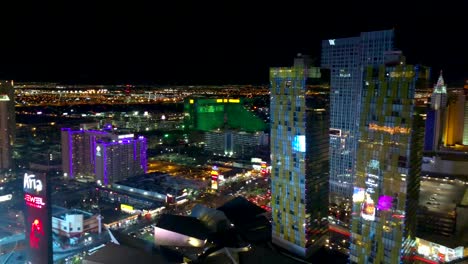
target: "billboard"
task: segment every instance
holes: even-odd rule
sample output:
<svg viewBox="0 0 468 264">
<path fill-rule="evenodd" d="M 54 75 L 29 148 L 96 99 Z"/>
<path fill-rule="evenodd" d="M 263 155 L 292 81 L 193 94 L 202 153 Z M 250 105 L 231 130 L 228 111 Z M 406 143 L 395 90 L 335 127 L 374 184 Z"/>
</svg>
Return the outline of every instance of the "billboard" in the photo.
<svg viewBox="0 0 468 264">
<path fill-rule="evenodd" d="M 126 212 L 131 214 L 135 212 L 133 211 L 135 211 L 133 206 L 125 204 L 121 204 L 120 207 L 121 211 Z"/>
<path fill-rule="evenodd" d="M 217 166 L 213 166 L 212 168 L 211 175 L 211 189 L 216 190 L 218 189 L 218 176 L 219 178 L 218 168 Z"/>
<path fill-rule="evenodd" d="M 393 198 L 392 196 L 388 196 L 384 195 L 379 197 L 377 208 L 382 211 L 389 211 L 392 207 Z"/>
<path fill-rule="evenodd" d="M 305 152 L 306 150 L 306 140 L 305 135 L 297 135 L 293 137 L 295 138 L 294 139 L 292 143 L 292 147 L 294 151 L 301 152 Z"/>
<path fill-rule="evenodd" d="M 370 221 L 374 221 L 375 219 L 375 210 L 376 212 L 375 204 L 373 200 L 370 195 L 371 194 L 365 193 L 365 200 L 361 207 L 361 217 L 366 220 Z"/>
<path fill-rule="evenodd" d="M 218 181 L 216 180 L 212 180 L 211 183 L 211 187 L 213 190 L 217 190 L 218 188 Z"/>
<path fill-rule="evenodd" d="M 49 194 L 47 187 L 46 175 L 42 173 L 40 174 L 35 174 L 25 173 L 23 180 L 23 184 L 25 207 L 24 205 L 26 235 L 28 250 L 28 263 L 37 264 L 48 263 L 52 263 L 52 239 L 51 235 L 52 231 L 51 222 L 51 210 L 49 202 Z"/>
<path fill-rule="evenodd" d="M 3 202 L 8 201 L 12 199 L 12 194 L 6 194 L 8 195 L 4 195 L 0 196 L 0 202 Z"/>
<path fill-rule="evenodd" d="M 353 196 L 353 202 L 363 202 L 365 197 L 365 190 L 364 188 L 354 187 Z"/>
</svg>

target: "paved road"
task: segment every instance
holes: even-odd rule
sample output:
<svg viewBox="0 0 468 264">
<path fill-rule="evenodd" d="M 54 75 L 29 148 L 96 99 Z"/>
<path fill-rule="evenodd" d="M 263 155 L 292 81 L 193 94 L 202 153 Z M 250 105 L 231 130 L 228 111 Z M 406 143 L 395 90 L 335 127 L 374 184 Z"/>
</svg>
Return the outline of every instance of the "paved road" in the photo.
<svg viewBox="0 0 468 264">
<path fill-rule="evenodd" d="M 466 187 L 459 183 L 455 182 L 444 181 L 438 180 L 421 180 L 420 194 L 419 205 L 428 207 L 429 210 L 436 212 L 447 213 L 455 209 L 456 204 L 460 202 L 464 194 Z"/>
</svg>

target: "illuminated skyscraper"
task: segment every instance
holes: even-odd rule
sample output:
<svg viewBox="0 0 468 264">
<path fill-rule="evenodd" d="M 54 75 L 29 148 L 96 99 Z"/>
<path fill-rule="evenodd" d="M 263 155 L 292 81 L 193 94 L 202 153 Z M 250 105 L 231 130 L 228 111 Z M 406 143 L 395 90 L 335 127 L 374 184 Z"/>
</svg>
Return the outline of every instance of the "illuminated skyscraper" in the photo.
<svg viewBox="0 0 468 264">
<path fill-rule="evenodd" d="M 296 59 L 294 67 L 274 68 L 270 69 L 271 96 L 270 100 L 271 136 L 271 155 L 272 169 L 271 173 L 272 211 L 272 232 L 273 242 L 301 256 L 307 256 L 324 243 L 326 238 L 328 206 L 329 140 L 329 72 L 316 67 L 310 67 L 305 59 Z"/>
<path fill-rule="evenodd" d="M 15 139 L 15 128 L 16 124 L 15 117 L 15 101 L 14 94 L 13 81 L 0 80 L 0 170 L 5 169 L 13 169 L 12 156 L 12 149 Z"/>
<path fill-rule="evenodd" d="M 424 151 L 436 151 L 442 143 L 444 129 L 447 104 L 447 88 L 444 81 L 441 70 L 437 83 L 434 87 L 431 97 L 431 109 L 427 111 L 425 138 Z"/>
<path fill-rule="evenodd" d="M 353 188 L 358 126 L 360 111 L 360 101 L 363 82 L 362 75 L 362 69 L 370 65 L 375 66 L 384 64 L 384 53 L 393 50 L 394 30 L 383 30 L 385 31 L 365 32 L 356 37 L 322 40 L 322 48 L 321 67 L 331 70 L 331 87 L 330 98 L 331 102 L 330 115 L 330 186 L 330 205 L 335 206 L 336 210 L 332 223 L 345 228 L 345 233 L 349 223 Z"/>
<path fill-rule="evenodd" d="M 146 152 L 147 148 L 146 139 L 142 136 L 135 138 L 134 134 L 128 134 L 120 135 L 109 131 L 78 129 L 80 130 L 73 130 L 69 128 L 62 128 L 62 164 L 64 176 L 69 178 L 84 177 L 91 177 L 100 183 L 106 185 L 125 178 L 145 173 L 147 168 Z"/>
<path fill-rule="evenodd" d="M 415 102 L 415 92 L 416 86 L 425 85 L 429 75 L 429 71 L 426 67 L 399 64 L 383 65 L 379 67 L 368 66 L 364 74 L 364 85 L 361 105 L 362 109 L 359 121 L 359 139 L 357 151 L 356 174 L 353 191 L 353 209 L 351 227 L 350 263 L 399 263 L 405 250 L 405 245 L 409 245 L 415 235 L 416 213 L 418 202 L 422 153 L 422 140 L 424 133 L 424 128 L 422 119 L 416 111 Z"/>
<path fill-rule="evenodd" d="M 444 146 L 454 146 L 458 144 L 462 144 L 463 140 L 464 121 L 465 95 L 463 89 L 452 89 L 449 94 L 445 122 L 443 138 Z"/>
</svg>

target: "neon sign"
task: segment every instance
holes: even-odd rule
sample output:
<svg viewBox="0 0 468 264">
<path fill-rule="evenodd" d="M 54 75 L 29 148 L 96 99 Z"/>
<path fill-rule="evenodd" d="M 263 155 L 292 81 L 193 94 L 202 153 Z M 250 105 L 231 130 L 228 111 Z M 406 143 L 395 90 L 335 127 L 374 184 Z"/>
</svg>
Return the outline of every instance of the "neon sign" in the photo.
<svg viewBox="0 0 468 264">
<path fill-rule="evenodd" d="M 26 172 L 24 176 L 23 185 L 24 189 L 31 189 L 37 192 L 41 192 L 43 189 L 43 185 L 41 180 L 35 178 L 35 175 L 31 174 L 32 175 L 28 175 Z"/>
<path fill-rule="evenodd" d="M 43 230 L 41 221 L 40 221 L 36 218 L 32 223 L 31 225 L 30 240 L 29 240 L 31 249 L 32 248 L 39 248 L 39 245 L 40 235 L 44 236 L 44 232 Z"/>
<path fill-rule="evenodd" d="M 375 124 L 369 124 L 369 129 L 374 131 L 385 132 L 393 135 L 394 134 L 409 134 L 410 130 L 411 129 L 397 126 L 396 127 L 382 126 Z"/>
<path fill-rule="evenodd" d="M 45 205 L 44 199 L 42 197 L 34 196 L 29 194 L 25 194 L 25 197 L 24 197 L 26 204 L 27 205 L 31 207 L 42 209 Z"/>
</svg>

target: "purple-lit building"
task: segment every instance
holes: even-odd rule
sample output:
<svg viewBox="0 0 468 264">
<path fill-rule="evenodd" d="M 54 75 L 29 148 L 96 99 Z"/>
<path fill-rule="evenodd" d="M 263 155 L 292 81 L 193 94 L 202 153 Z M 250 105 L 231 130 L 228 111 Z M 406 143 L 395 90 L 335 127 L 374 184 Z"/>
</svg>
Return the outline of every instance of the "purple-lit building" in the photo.
<svg viewBox="0 0 468 264">
<path fill-rule="evenodd" d="M 141 136 L 137 137 L 133 134 L 118 134 L 111 132 L 96 130 L 87 130 L 85 129 L 73 130 L 69 128 L 62 128 L 62 164 L 65 177 L 74 178 L 82 176 L 88 178 L 92 177 L 99 183 L 106 185 L 125 178 L 146 173 L 147 165 L 146 155 L 147 145 L 146 138 Z"/>
</svg>

